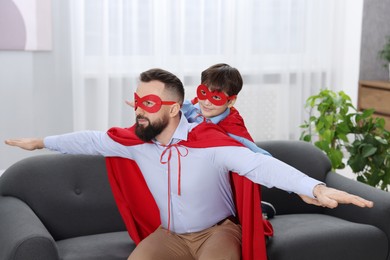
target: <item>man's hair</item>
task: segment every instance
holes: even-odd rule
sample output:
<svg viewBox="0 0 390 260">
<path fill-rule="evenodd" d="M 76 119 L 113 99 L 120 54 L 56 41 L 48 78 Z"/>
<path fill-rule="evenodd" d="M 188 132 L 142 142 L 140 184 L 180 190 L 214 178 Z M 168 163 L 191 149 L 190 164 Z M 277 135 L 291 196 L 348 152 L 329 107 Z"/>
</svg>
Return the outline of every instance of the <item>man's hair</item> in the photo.
<svg viewBox="0 0 390 260">
<path fill-rule="evenodd" d="M 240 72 L 236 69 L 227 64 L 221 63 L 212 66 L 203 71 L 201 75 L 201 83 L 205 85 L 212 91 L 222 91 L 226 92 L 229 96 L 236 95 L 240 92 L 242 88 L 243 82 Z"/>
<path fill-rule="evenodd" d="M 162 69 L 156 68 L 154 68 L 141 73 L 140 76 L 140 81 L 143 82 L 149 82 L 155 80 L 159 81 L 163 83 L 164 83 L 165 89 L 171 93 L 178 98 L 178 104 L 182 104 L 184 100 L 184 87 L 181 81 L 178 77 L 171 73 Z"/>
</svg>

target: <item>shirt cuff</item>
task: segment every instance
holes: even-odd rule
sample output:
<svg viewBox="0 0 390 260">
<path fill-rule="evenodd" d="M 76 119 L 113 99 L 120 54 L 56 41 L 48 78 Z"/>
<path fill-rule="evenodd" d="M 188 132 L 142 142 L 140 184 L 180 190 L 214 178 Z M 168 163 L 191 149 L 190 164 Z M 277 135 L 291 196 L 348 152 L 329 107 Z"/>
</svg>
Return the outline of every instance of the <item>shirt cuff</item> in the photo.
<svg viewBox="0 0 390 260">
<path fill-rule="evenodd" d="M 58 150 L 57 147 L 58 149 L 55 136 L 48 136 L 43 139 L 44 147 L 50 150 Z"/>
<path fill-rule="evenodd" d="M 302 181 L 301 185 L 302 189 L 301 195 L 305 195 L 311 198 L 315 199 L 315 197 L 313 193 L 314 189 L 314 187 L 321 184 L 321 185 L 325 185 L 326 184 L 322 182 L 312 178 L 308 176 L 306 176 Z"/>
</svg>

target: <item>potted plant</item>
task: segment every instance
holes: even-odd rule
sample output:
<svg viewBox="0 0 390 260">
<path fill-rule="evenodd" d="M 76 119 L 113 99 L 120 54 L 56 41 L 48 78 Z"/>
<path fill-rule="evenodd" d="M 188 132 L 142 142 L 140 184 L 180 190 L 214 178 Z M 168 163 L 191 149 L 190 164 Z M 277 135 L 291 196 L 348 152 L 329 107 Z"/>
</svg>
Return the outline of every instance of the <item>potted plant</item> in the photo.
<svg viewBox="0 0 390 260">
<path fill-rule="evenodd" d="M 308 98 L 305 106 L 309 108 L 310 118 L 300 126 L 303 130 L 300 139 L 306 141 L 311 142 L 326 153 L 331 162 L 333 170 L 341 169 L 345 168 L 345 161 L 357 176 L 357 180 L 383 190 L 387 190 L 390 183 L 390 133 L 384 129 L 385 123 L 384 119 L 373 116 L 374 109 L 362 111 L 358 111 L 353 105 L 349 96 L 341 91 L 337 93 L 330 90 L 321 90 L 319 93 Z"/>
<path fill-rule="evenodd" d="M 388 36 L 387 39 L 387 41 L 383 47 L 378 53 L 379 58 L 385 61 L 387 63 L 383 65 L 388 68 L 389 72 L 389 81 L 390 79 L 390 36 Z"/>
</svg>

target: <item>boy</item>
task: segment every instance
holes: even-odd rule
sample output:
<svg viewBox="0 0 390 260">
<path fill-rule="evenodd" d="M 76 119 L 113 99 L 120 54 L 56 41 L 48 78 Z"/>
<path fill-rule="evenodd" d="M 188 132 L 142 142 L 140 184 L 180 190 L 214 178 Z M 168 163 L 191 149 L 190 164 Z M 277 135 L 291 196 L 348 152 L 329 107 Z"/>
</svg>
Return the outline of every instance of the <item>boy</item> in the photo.
<svg viewBox="0 0 390 260">
<path fill-rule="evenodd" d="M 242 90 L 243 81 L 240 72 L 235 68 L 223 63 L 219 63 L 212 66 L 202 72 L 201 77 L 201 85 L 198 86 L 197 93 L 197 97 L 190 101 L 186 100 L 183 104 L 182 110 L 185 116 L 190 123 L 195 122 L 201 122 L 204 120 L 220 125 L 231 137 L 237 140 L 253 151 L 269 155 L 271 154 L 258 147 L 253 141 L 245 126 L 242 118 L 238 112 L 233 106 L 235 104 L 238 93 Z"/>
</svg>

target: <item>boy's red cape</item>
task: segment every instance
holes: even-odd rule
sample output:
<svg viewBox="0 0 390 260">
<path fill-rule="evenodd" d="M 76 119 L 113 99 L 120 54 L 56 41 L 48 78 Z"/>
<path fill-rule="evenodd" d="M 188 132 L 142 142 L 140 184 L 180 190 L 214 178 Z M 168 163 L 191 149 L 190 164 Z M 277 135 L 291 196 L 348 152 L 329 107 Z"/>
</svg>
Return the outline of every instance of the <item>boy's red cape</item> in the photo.
<svg viewBox="0 0 390 260">
<path fill-rule="evenodd" d="M 134 161 L 128 159 L 116 157 L 107 157 L 106 162 L 110 184 L 120 213 L 124 221 L 129 234 L 136 244 L 153 232 L 160 226 L 160 214 L 158 208 L 138 166 Z M 255 184 L 248 179 L 235 173 L 231 173 L 232 187 L 238 218 L 242 226 L 242 260 L 267 260 L 264 234 L 272 236 L 272 227 L 268 221 L 263 220 L 260 204 L 261 202 L 260 198 L 259 185 Z M 223 146 L 242 146 L 240 143 L 227 136 L 225 132 L 218 126 L 210 123 L 202 123 L 193 129 L 188 135 L 188 140 L 179 142 L 179 144 L 185 146 L 193 148 L 201 148 Z M 134 126 L 130 128 L 112 128 L 108 131 L 108 135 L 115 141 L 127 146 L 135 145 L 145 143 L 134 134 Z M 230 130 L 231 126 L 228 119 L 229 129 L 229 133 L 238 134 Z M 232 110 L 234 116 L 236 110 Z M 238 126 L 234 129 L 239 130 Z"/>
</svg>

